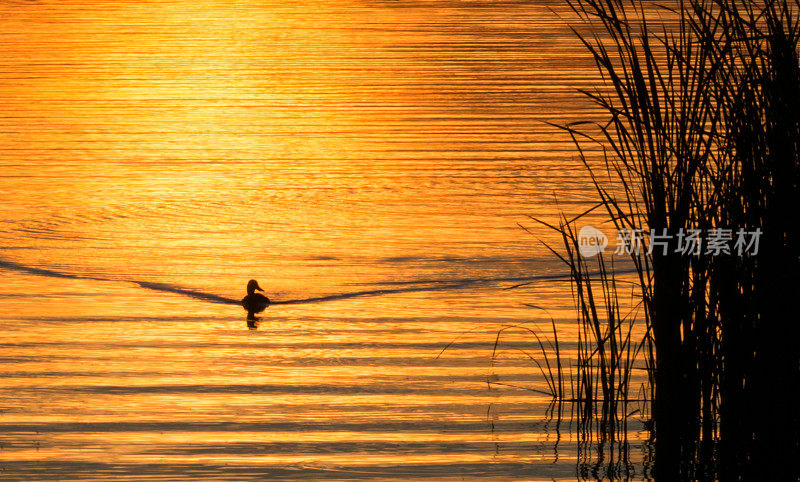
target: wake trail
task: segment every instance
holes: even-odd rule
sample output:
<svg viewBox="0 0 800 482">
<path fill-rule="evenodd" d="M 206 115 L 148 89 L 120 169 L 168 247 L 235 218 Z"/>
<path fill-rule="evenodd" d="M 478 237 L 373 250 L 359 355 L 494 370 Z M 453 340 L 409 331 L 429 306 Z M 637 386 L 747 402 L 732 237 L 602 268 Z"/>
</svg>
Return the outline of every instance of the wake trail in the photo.
<svg viewBox="0 0 800 482">
<path fill-rule="evenodd" d="M 436 280 L 407 282 L 416 285 L 428 283 L 432 286 L 411 286 L 400 288 L 377 289 L 358 291 L 292 300 L 274 301 L 270 304 L 300 304 L 326 302 L 365 296 L 376 296 L 401 293 L 428 292 L 454 290 L 483 285 L 487 285 L 504 282 L 533 282 L 538 280 L 559 279 L 565 279 L 569 277 L 569 273 L 555 274 L 521 277 L 485 278 L 473 278 L 458 280 Z"/>
<path fill-rule="evenodd" d="M 0 259 L 0 269 L 3 269 L 20 272 L 41 276 L 54 278 L 88 280 L 106 282 L 122 282 L 135 284 L 145 289 L 182 295 L 204 301 L 223 304 L 240 304 L 239 300 L 237 300 L 214 294 L 165 283 L 119 279 L 95 276 L 81 275 L 66 273 L 54 270 L 25 265 L 5 260 Z"/>
<path fill-rule="evenodd" d="M 396 288 L 371 289 L 304 298 L 272 301 L 271 305 L 290 305 L 319 303 L 361 297 L 378 296 L 402 293 L 427 292 L 454 290 L 489 285 L 499 283 L 519 283 L 515 287 L 539 281 L 563 279 L 569 279 L 570 273 L 562 273 L 548 274 L 520 277 L 475 278 L 402 282 L 412 286 Z M 87 280 L 107 282 L 122 282 L 134 284 L 144 289 L 161 292 L 176 294 L 211 303 L 234 305 L 240 305 L 240 300 L 167 283 L 109 278 L 105 277 L 73 274 L 50 269 L 24 265 L 6 260 L 0 259 L 0 269 L 21 272 L 38 276 L 54 278 Z M 617 270 L 616 273 L 632 273 L 636 270 Z M 385 284 L 398 284 L 398 282 L 389 282 Z M 424 284 L 428 286 L 419 286 Z"/>
</svg>

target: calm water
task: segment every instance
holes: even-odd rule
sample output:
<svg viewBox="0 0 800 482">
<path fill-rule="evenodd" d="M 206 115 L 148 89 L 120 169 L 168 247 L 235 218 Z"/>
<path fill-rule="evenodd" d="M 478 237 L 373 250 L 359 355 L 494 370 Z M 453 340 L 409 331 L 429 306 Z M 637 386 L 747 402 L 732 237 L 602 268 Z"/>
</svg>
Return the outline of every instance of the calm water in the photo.
<svg viewBox="0 0 800 482">
<path fill-rule="evenodd" d="M 0 478 L 12 480 L 94 479 L 391 478 L 478 478 L 573 479 L 576 473 L 577 435 L 548 417 L 542 376 L 521 350 L 533 351 L 531 335 L 512 330 L 501 340 L 498 360 L 490 360 L 497 329 L 516 322 L 547 330 L 549 317 L 524 303 L 543 305 L 556 318 L 566 348 L 574 337 L 569 284 L 550 277 L 564 272 L 536 239 L 554 239 L 526 217 L 580 212 L 594 197 L 568 138 L 545 123 L 589 119 L 590 107 L 575 91 L 594 83 L 593 66 L 557 14 L 567 14 L 561 2 L 339 1 L 305 3 L 220 1 L 43 1 L 0 2 L 0 396 Z M 216 301 L 241 298 L 249 278 L 256 278 L 274 300 L 301 302 L 270 307 L 255 330 L 248 328 L 242 308 Z M 518 222 L 535 229 L 535 237 L 519 228 Z M 529 279 L 525 288 L 504 289 Z"/>
</svg>

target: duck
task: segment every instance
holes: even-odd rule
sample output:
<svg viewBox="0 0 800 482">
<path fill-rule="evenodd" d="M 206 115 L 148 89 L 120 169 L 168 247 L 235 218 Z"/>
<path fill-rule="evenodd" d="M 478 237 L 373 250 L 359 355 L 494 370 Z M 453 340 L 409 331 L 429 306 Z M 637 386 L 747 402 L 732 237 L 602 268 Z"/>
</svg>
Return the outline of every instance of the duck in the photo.
<svg viewBox="0 0 800 482">
<path fill-rule="evenodd" d="M 264 291 L 259 285 L 257 281 L 251 278 L 247 285 L 247 295 L 242 299 L 241 303 L 243 307 L 248 313 L 248 319 L 255 319 L 254 315 L 263 311 L 270 305 L 270 301 L 267 296 L 254 292 L 257 291 Z"/>
</svg>

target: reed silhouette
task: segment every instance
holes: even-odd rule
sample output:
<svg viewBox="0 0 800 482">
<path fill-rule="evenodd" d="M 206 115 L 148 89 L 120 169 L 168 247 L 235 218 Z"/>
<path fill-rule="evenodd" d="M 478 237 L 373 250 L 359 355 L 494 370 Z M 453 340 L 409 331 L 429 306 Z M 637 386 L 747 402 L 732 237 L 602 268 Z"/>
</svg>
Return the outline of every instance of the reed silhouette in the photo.
<svg viewBox="0 0 800 482">
<path fill-rule="evenodd" d="M 652 427 L 655 444 L 654 476 L 660 480 L 720 479 L 731 480 L 797 480 L 800 476 L 800 414 L 795 397 L 800 391 L 800 352 L 794 303 L 800 293 L 798 230 L 794 211 L 800 204 L 800 66 L 797 59 L 800 30 L 798 1 L 742 0 L 685 0 L 666 7 L 639 0 L 567 0 L 579 20 L 573 30 L 593 58 L 606 83 L 585 94 L 608 114 L 607 121 L 594 126 L 584 121 L 562 127 L 569 132 L 591 177 L 610 224 L 616 229 L 644 233 L 645 245 L 660 240 L 658 249 L 628 253 L 637 271 L 635 299 L 642 309 L 625 317 L 619 310 L 615 271 L 601 254 L 593 262 L 601 268 L 598 277 L 587 276 L 588 261 L 578 255 L 577 217 L 549 226 L 562 234 L 564 249 L 552 250 L 569 266 L 584 343 L 577 366 L 546 373 L 555 399 L 574 399 L 590 408 L 599 399 L 601 410 L 585 413 L 582 423 L 591 425 L 599 414 L 601 443 L 615 434 L 627 418 L 626 403 L 630 402 L 629 360 L 642 358 L 650 376 L 644 392 L 652 402 Z M 722 229 L 760 234 L 758 252 L 686 250 L 685 234 L 695 230 L 704 233 Z M 566 397 L 561 387 L 565 379 L 579 388 Z M 599 145 L 602 151 L 600 162 L 594 156 Z M 639 324 L 642 330 L 620 328 Z"/>
<path fill-rule="evenodd" d="M 627 437 L 631 429 L 629 422 L 636 417 L 639 427 L 653 426 L 648 416 L 654 396 L 654 353 L 651 326 L 646 312 L 642 314 L 641 298 L 624 294 L 632 285 L 641 286 L 641 280 L 635 284 L 631 279 L 642 275 L 642 270 L 616 269 L 612 259 L 601 254 L 589 259 L 579 255 L 580 238 L 573 226 L 585 213 L 570 220 L 563 216 L 557 226 L 536 218 L 532 220 L 561 233 L 563 245 L 561 249 L 545 244 L 569 269 L 578 324 L 577 348 L 573 356 L 565 356 L 559 344 L 558 333 L 554 319 L 548 315 L 551 327 L 550 335 L 528 326 L 507 326 L 498 331 L 495 343 L 495 352 L 505 331 L 514 328 L 528 331 L 534 338 L 538 353 L 530 358 L 538 367 L 546 382 L 553 404 L 547 414 L 556 418 L 569 417 L 569 424 L 575 423 L 578 446 L 577 477 L 617 480 L 650 475 L 651 459 L 646 457 L 641 468 L 646 473 L 639 473 L 629 457 L 630 443 Z M 652 439 L 644 445 L 652 447 Z M 636 370 L 645 376 L 635 375 Z M 540 306 L 530 306 L 544 311 Z"/>
</svg>

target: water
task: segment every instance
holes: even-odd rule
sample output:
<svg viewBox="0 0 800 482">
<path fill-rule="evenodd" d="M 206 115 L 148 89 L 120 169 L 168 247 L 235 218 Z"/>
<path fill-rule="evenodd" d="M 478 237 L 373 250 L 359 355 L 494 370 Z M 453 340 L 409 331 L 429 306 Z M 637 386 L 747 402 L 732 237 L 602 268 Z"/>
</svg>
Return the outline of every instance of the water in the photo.
<svg viewBox="0 0 800 482">
<path fill-rule="evenodd" d="M 536 240 L 556 240 L 526 216 L 552 219 L 561 210 L 576 215 L 594 200 L 569 138 L 545 123 L 591 119 L 594 111 L 575 91 L 596 82 L 592 64 L 558 15 L 568 14 L 560 2 L 249 2 L 225 1 L 7 1 L 0 4 L 0 355 L 0 475 L 11 480 L 93 479 L 390 478 L 477 478 L 574 479 L 578 454 L 576 433 L 550 419 L 542 375 L 521 350 L 534 350 L 529 333 L 508 331 L 492 364 L 492 350 L 498 328 L 519 323 L 547 331 L 549 315 L 524 304 L 541 304 L 556 320 L 566 348 L 575 334 L 569 289 L 563 269 Z M 242 309 L 224 301 L 240 299 L 249 278 L 256 278 L 273 300 L 297 302 L 270 307 L 255 329 L 248 329 Z"/>
</svg>

